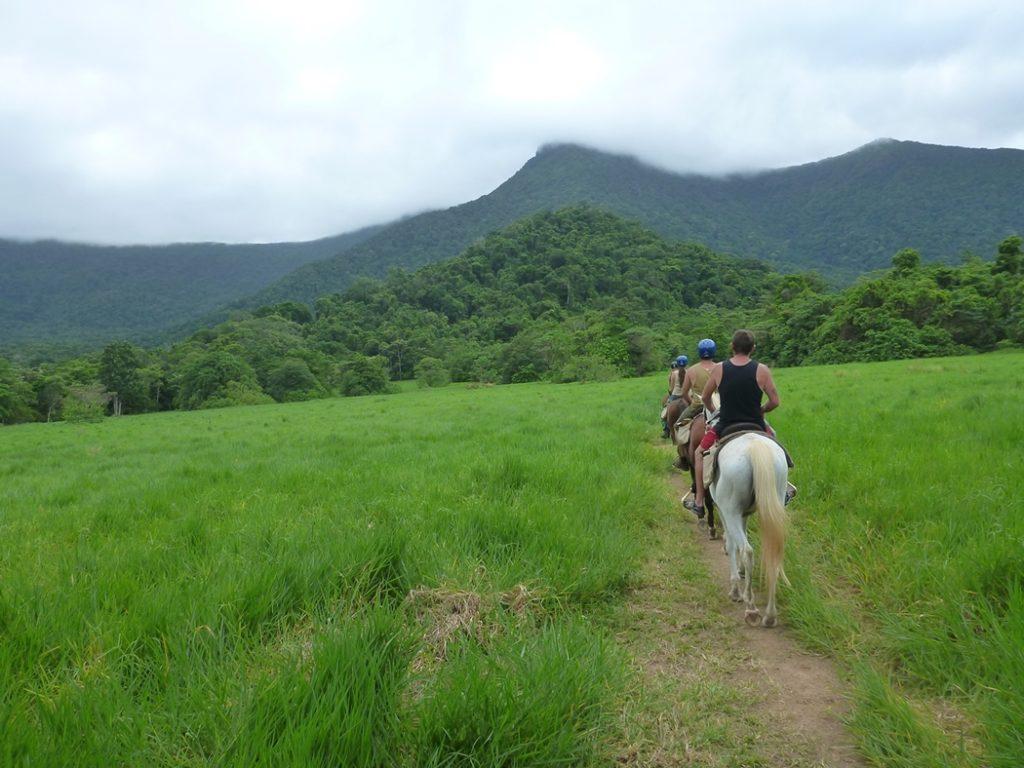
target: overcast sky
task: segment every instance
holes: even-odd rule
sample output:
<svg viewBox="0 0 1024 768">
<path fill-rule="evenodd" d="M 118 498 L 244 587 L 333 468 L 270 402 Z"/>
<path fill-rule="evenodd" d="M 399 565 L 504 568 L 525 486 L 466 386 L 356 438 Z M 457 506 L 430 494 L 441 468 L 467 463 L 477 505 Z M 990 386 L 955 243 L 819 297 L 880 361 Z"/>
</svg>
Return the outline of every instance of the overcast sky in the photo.
<svg viewBox="0 0 1024 768">
<path fill-rule="evenodd" d="M 314 238 L 481 196 L 510 176 L 546 141 L 573 141 L 632 154 L 672 170 L 718 172 L 789 165 L 835 155 L 882 136 L 967 146 L 1024 148 L 1024 2 L 957 2 L 610 2 L 302 1 L 193 2 L 0 0 L 0 236 L 46 237 L 120 243 L 195 240 L 260 241 Z"/>
</svg>

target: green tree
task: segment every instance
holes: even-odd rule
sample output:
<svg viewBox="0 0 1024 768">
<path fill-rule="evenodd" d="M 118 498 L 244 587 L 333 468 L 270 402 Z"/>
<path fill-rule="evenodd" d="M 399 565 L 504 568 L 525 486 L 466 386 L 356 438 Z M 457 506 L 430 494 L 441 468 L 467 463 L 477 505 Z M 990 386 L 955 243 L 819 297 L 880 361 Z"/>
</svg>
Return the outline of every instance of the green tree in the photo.
<svg viewBox="0 0 1024 768">
<path fill-rule="evenodd" d="M 145 388 L 140 373 L 142 365 L 142 351 L 127 342 L 114 342 L 105 347 L 100 357 L 99 380 L 111 395 L 111 409 L 113 415 L 118 416 L 125 412 L 140 411 L 145 410 L 146 396 Z"/>
<path fill-rule="evenodd" d="M 276 400 L 280 402 L 292 400 L 304 400 L 323 395 L 324 389 L 305 361 L 295 358 L 287 358 L 272 370 L 268 375 L 267 393 Z"/>
<path fill-rule="evenodd" d="M 636 376 L 640 376 L 659 367 L 655 359 L 654 348 L 654 340 L 649 330 L 644 328 L 633 328 L 625 333 L 625 340 L 629 363 L 630 373 Z"/>
<path fill-rule="evenodd" d="M 911 248 L 904 248 L 896 253 L 892 259 L 893 272 L 897 276 L 903 276 L 919 268 L 921 261 L 920 253 L 916 250 Z"/>
<path fill-rule="evenodd" d="M 64 398 L 67 393 L 67 384 L 61 376 L 53 374 L 41 374 L 33 381 L 32 386 L 35 397 L 36 409 L 40 417 L 49 422 L 60 416 Z"/>
<path fill-rule="evenodd" d="M 257 317 L 266 317 L 275 315 L 300 325 L 305 325 L 313 322 L 313 314 L 310 308 L 305 304 L 294 301 L 285 301 L 273 305 L 260 307 L 253 314 Z"/>
<path fill-rule="evenodd" d="M 355 396 L 379 393 L 385 391 L 389 382 L 387 371 L 387 361 L 381 357 L 372 357 L 360 354 L 356 354 L 343 363 L 340 378 L 342 393 L 347 396 Z"/>
<path fill-rule="evenodd" d="M 223 350 L 214 350 L 202 353 L 190 359 L 182 370 L 179 384 L 178 399 L 178 406 L 189 409 L 201 408 L 208 400 L 224 397 L 227 385 L 233 382 L 240 384 L 250 390 L 259 390 L 252 368 L 243 360 L 231 353 Z"/>
<path fill-rule="evenodd" d="M 32 391 L 14 367 L 6 360 L 0 357 L 0 423 L 9 424 L 27 421 L 31 421 L 33 416 L 32 401 Z"/>
<path fill-rule="evenodd" d="M 94 383 L 85 385 L 74 385 L 70 387 L 68 393 L 63 402 L 62 414 L 65 421 L 74 423 L 79 422 L 90 422 L 102 420 L 109 404 L 110 396 L 99 383 Z"/>
<path fill-rule="evenodd" d="M 432 357 L 424 357 L 416 365 L 416 379 L 421 387 L 442 387 L 446 385 L 450 382 L 450 375 L 448 370 L 440 359 Z"/>
<path fill-rule="evenodd" d="M 1022 238 L 1018 236 L 1011 236 L 1004 239 L 997 248 L 997 256 L 993 268 L 993 273 L 1005 273 L 1017 276 L 1022 270 Z"/>
</svg>

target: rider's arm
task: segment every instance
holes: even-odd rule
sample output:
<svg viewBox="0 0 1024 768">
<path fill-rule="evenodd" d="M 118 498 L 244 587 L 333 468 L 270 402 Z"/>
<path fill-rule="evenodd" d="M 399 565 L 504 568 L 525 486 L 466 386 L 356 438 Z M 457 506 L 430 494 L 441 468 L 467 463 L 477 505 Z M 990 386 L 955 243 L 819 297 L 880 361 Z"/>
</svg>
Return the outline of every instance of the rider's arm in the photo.
<svg viewBox="0 0 1024 768">
<path fill-rule="evenodd" d="M 683 393 L 681 398 L 686 406 L 690 406 L 692 401 L 689 390 L 690 388 L 691 370 L 686 370 L 681 387 Z"/>
<path fill-rule="evenodd" d="M 763 415 L 777 408 L 780 403 L 779 395 L 770 371 L 767 366 L 762 364 L 758 366 L 757 377 L 759 385 L 768 398 L 767 402 L 761 408 Z"/>
</svg>

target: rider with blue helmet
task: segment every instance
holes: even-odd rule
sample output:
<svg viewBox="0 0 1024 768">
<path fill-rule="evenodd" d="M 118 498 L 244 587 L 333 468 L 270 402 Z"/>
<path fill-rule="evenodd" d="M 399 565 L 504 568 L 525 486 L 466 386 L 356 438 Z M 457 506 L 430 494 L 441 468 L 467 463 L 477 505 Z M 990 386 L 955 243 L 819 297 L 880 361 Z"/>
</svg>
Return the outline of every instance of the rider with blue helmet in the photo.
<svg viewBox="0 0 1024 768">
<path fill-rule="evenodd" d="M 682 384 L 682 397 L 688 406 L 680 418 L 691 418 L 696 415 L 702 406 L 701 395 L 715 364 L 714 359 L 717 349 L 716 343 L 711 338 L 704 338 L 698 342 L 697 347 L 699 361 L 685 371 Z"/>
<path fill-rule="evenodd" d="M 684 468 L 688 465 L 692 473 L 693 457 L 696 446 L 703 437 L 705 428 L 704 408 L 701 395 L 715 366 L 714 357 L 717 350 L 716 342 L 709 338 L 704 338 L 697 343 L 699 361 L 685 371 L 682 384 L 682 398 L 687 406 L 678 417 L 676 424 L 684 424 L 690 421 L 689 439 L 683 438 L 685 443 L 678 446 L 679 458 L 677 465 Z"/>
</svg>

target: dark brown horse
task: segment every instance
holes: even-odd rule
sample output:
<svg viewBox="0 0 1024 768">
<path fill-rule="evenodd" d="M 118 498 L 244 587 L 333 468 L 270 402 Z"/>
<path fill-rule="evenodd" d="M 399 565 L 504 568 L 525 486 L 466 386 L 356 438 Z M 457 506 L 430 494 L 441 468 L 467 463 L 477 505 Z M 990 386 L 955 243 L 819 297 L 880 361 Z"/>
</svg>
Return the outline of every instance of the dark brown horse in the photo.
<svg viewBox="0 0 1024 768">
<path fill-rule="evenodd" d="M 676 438 L 674 426 L 679 417 L 680 413 L 684 410 L 686 406 L 682 399 L 677 399 L 671 402 L 667 402 L 665 407 L 666 413 L 666 422 L 670 436 L 673 442 L 676 443 Z"/>
</svg>

